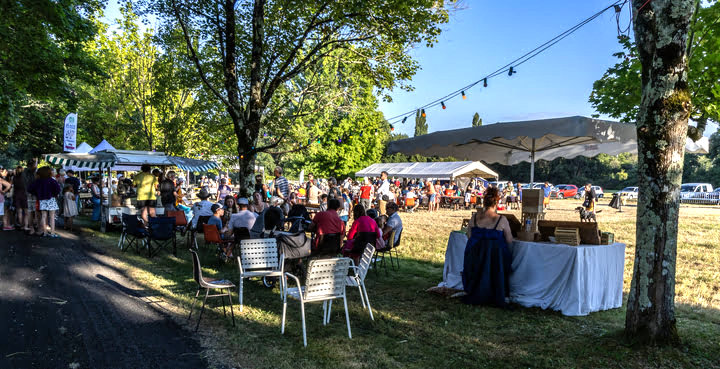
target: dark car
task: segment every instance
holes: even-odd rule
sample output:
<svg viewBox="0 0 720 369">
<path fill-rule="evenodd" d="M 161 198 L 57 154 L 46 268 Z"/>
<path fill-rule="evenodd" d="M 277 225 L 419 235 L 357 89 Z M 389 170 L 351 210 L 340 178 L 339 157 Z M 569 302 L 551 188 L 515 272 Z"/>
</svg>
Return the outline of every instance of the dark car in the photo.
<svg viewBox="0 0 720 369">
<path fill-rule="evenodd" d="M 574 197 L 578 191 L 578 187 L 574 185 L 568 184 L 561 184 L 556 186 L 550 195 L 552 198 L 556 198 L 560 199 Z"/>
</svg>

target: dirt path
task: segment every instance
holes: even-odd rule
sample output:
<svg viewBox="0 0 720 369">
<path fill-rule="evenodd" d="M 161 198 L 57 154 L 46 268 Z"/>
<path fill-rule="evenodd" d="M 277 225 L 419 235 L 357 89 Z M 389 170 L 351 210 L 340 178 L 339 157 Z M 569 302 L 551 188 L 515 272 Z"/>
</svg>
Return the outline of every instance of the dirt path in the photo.
<svg viewBox="0 0 720 369">
<path fill-rule="evenodd" d="M 202 349 L 189 332 L 183 330 L 156 305 L 159 299 L 128 280 L 116 266 L 114 260 L 72 234 L 62 233 L 63 238 L 55 239 L 32 237 L 15 231 L 0 233 L 0 368 L 205 368 L 209 366 L 201 355 Z"/>
</svg>

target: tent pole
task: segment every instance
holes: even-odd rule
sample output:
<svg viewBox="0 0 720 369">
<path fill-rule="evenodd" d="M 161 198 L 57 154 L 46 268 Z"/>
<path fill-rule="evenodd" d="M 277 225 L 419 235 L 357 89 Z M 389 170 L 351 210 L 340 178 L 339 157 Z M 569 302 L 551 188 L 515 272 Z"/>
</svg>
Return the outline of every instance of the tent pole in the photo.
<svg viewBox="0 0 720 369">
<path fill-rule="evenodd" d="M 534 183 L 534 176 L 535 156 L 535 140 L 533 137 L 532 141 L 531 158 L 530 181 L 530 184 Z"/>
</svg>

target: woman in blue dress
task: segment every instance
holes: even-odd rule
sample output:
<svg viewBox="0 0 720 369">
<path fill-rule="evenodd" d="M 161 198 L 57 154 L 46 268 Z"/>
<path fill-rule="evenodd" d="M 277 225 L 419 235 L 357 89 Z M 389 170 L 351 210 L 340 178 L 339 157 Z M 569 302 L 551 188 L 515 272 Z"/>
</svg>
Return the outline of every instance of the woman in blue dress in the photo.
<svg viewBox="0 0 720 369">
<path fill-rule="evenodd" d="M 497 188 L 491 187 L 486 190 L 483 199 L 483 208 L 472 217 L 467 230 L 468 240 L 465 251 L 463 278 L 464 289 L 467 294 L 464 299 L 465 303 L 476 304 L 493 304 L 500 307 L 508 306 L 505 298 L 509 295 L 509 279 L 511 260 L 511 254 L 508 246 L 512 244 L 513 240 L 509 223 L 507 219 L 497 213 L 497 205 L 500 199 L 500 194 Z"/>
</svg>

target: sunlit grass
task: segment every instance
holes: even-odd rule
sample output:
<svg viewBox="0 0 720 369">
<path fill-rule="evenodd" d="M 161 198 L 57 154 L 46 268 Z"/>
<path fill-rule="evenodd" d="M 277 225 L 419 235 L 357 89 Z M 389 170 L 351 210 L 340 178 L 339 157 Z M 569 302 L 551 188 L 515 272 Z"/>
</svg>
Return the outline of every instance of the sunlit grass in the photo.
<svg viewBox="0 0 720 369">
<path fill-rule="evenodd" d="M 235 296 L 237 327 L 233 328 L 221 308 L 213 308 L 203 318 L 199 335 L 208 348 L 208 357 L 234 367 L 290 368 L 342 367 L 357 368 L 393 367 L 402 368 L 455 367 L 460 368 L 535 367 L 720 367 L 720 231 L 717 225 L 719 207 L 683 207 L 681 211 L 678 251 L 676 301 L 678 329 L 683 341 L 681 348 L 646 348 L 629 346 L 622 336 L 625 308 L 595 313 L 585 317 L 565 317 L 556 312 L 522 308 L 511 311 L 467 305 L 424 292 L 442 280 L 442 266 L 449 232 L 460 228 L 463 218 L 469 218 L 470 210 L 453 211 L 400 213 L 405 227 L 401 250 L 401 269 L 388 275 L 369 273 L 367 284 L 375 315 L 374 322 L 361 307 L 357 290 L 348 289 L 350 315 L 353 339 L 347 337 L 342 304 L 334 304 L 330 326 L 322 327 L 320 304 L 311 305 L 307 310 L 308 348 L 302 346 L 299 305 L 290 303 L 285 336 L 280 335 L 281 303 L 278 290 L 265 288 L 256 280 L 245 284 L 245 310 L 241 315 Z M 122 261 L 129 275 L 145 288 L 154 291 L 188 328 L 194 329 L 196 315 L 190 323 L 185 319 L 195 291 L 189 255 L 181 244 L 178 258 L 162 254 L 153 259 L 116 251 L 117 235 L 99 236 L 93 233 L 108 252 Z M 625 294 L 629 291 L 634 253 L 636 207 L 627 205 L 622 213 L 603 205 L 598 218 L 600 229 L 614 233 L 616 241 L 627 244 L 624 283 Z M 200 252 L 205 274 L 237 280 L 238 272 L 236 265 L 218 265 L 210 249 Z M 577 215 L 573 210 L 580 200 L 553 201 L 546 219 L 575 220 Z"/>
</svg>

